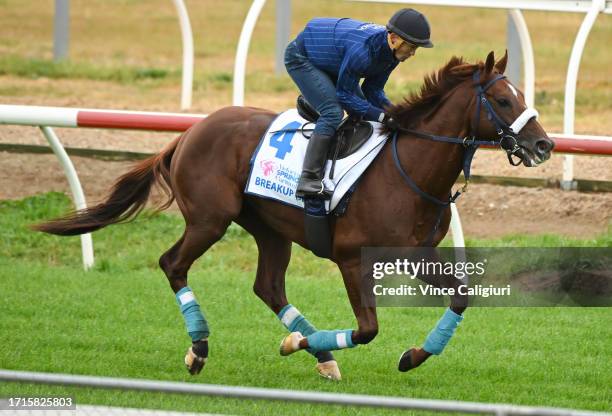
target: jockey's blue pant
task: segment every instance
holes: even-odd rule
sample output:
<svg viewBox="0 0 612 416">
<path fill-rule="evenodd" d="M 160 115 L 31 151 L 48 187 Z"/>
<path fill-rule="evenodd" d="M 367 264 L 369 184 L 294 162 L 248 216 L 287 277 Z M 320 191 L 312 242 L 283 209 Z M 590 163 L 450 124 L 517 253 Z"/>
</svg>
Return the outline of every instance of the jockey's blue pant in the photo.
<svg viewBox="0 0 612 416">
<path fill-rule="evenodd" d="M 288 73 L 293 80 L 297 85 L 305 99 L 319 112 L 320 116 L 316 124 L 314 133 L 325 136 L 333 136 L 341 123 L 344 113 L 336 95 L 336 88 L 335 81 L 328 74 L 314 66 L 302 53 L 294 40 L 287 47 L 285 53 L 285 65 Z M 357 94 L 365 99 L 361 90 L 358 87 Z"/>
</svg>

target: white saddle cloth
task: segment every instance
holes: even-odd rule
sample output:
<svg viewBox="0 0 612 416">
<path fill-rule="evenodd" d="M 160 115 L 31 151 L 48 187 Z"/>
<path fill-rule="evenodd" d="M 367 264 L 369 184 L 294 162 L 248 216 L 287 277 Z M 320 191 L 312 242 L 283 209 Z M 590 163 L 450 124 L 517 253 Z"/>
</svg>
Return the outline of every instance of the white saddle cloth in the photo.
<svg viewBox="0 0 612 416">
<path fill-rule="evenodd" d="M 314 125 L 301 117 L 295 108 L 281 113 L 272 123 L 262 138 L 250 161 L 251 169 L 247 183 L 245 193 L 279 201 L 288 205 L 300 208 L 304 207 L 304 201 L 295 197 L 295 193 L 300 175 L 308 141 L 299 129 L 304 128 L 309 136 Z M 333 179 L 329 179 L 332 162 L 327 161 L 325 180 L 326 188 L 333 191 L 332 199 L 326 202 L 326 208 L 327 212 L 333 211 L 341 199 L 379 153 L 388 137 L 381 134 L 382 124 L 372 122 L 374 130 L 371 138 L 356 152 L 342 159 L 338 159 L 335 166 Z"/>
</svg>

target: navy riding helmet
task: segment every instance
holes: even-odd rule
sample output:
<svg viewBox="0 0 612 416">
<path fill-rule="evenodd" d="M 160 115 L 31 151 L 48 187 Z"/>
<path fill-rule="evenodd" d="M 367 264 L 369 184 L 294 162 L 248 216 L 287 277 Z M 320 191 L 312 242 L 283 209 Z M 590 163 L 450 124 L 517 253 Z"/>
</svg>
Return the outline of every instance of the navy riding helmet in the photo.
<svg viewBox="0 0 612 416">
<path fill-rule="evenodd" d="M 432 48 L 433 44 L 430 39 L 431 29 L 430 31 L 430 26 L 425 16 L 416 10 L 409 8 L 405 8 L 396 12 L 390 19 L 386 26 L 388 30 L 396 34 L 406 41 L 421 47 L 428 48 Z"/>
</svg>

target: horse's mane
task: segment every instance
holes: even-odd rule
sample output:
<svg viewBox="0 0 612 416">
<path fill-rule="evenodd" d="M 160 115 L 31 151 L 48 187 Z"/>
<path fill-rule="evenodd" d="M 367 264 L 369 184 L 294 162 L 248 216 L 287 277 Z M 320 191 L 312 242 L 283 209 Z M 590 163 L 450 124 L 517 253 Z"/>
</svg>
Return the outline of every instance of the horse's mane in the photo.
<svg viewBox="0 0 612 416">
<path fill-rule="evenodd" d="M 409 97 L 405 98 L 403 102 L 392 106 L 386 109 L 401 125 L 408 126 L 417 120 L 425 117 L 430 113 L 441 103 L 444 96 L 459 84 L 469 78 L 470 74 L 465 71 L 452 71 L 453 68 L 468 66 L 463 57 L 453 56 L 442 68 L 429 74 L 424 77 L 424 81 L 419 91 L 415 93 L 411 93 Z"/>
</svg>

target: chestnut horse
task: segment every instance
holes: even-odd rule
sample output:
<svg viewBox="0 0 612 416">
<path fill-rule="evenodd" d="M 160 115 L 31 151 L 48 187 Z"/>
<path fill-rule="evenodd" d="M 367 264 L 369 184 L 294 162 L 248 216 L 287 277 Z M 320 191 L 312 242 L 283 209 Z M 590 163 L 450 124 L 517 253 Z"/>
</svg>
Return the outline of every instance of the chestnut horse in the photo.
<svg viewBox="0 0 612 416">
<path fill-rule="evenodd" d="M 133 218 L 146 204 L 152 185 L 159 183 L 168 193 L 167 207 L 175 198 L 186 222 L 184 234 L 159 260 L 184 316 L 192 342 L 185 359 L 188 370 L 194 375 L 201 370 L 208 355 L 208 325 L 188 284 L 188 272 L 193 262 L 222 237 L 232 222 L 239 224 L 255 238 L 260 253 L 253 290 L 292 332 L 281 343 L 282 356 L 304 349 L 318 358 L 317 369 L 322 376 L 338 380 L 341 374 L 330 351 L 370 343 L 378 333 L 376 308 L 362 304 L 360 247 L 393 246 L 437 246 L 448 231 L 450 219 L 449 195 L 464 165 L 470 145 L 497 136 L 497 143 L 526 166 L 534 166 L 549 158 L 553 145 L 535 118 L 535 110 L 527 109 L 523 96 L 502 76 L 507 62 L 507 54 L 496 63 L 492 51 L 483 62 L 472 64 L 454 56 L 442 69 L 426 77 L 419 93 L 387 110 L 402 126 L 392 143 L 388 142 L 360 180 L 345 214 L 332 220 L 333 247 L 330 259 L 339 267 L 358 326 L 355 330 L 317 330 L 287 299 L 285 292 L 285 274 L 291 255 L 292 241 L 308 249 L 304 229 L 304 213 L 299 209 L 243 193 L 249 173 L 249 161 L 262 136 L 276 115 L 270 111 L 248 107 L 227 107 L 215 112 L 177 138 L 158 154 L 142 162 L 116 182 L 105 202 L 37 226 L 40 231 L 61 235 L 81 234 Z M 451 297 L 451 305 L 422 347 L 405 351 L 400 358 L 399 369 L 403 371 L 419 366 L 431 355 L 440 353 L 452 335 L 467 304 Z"/>
</svg>

